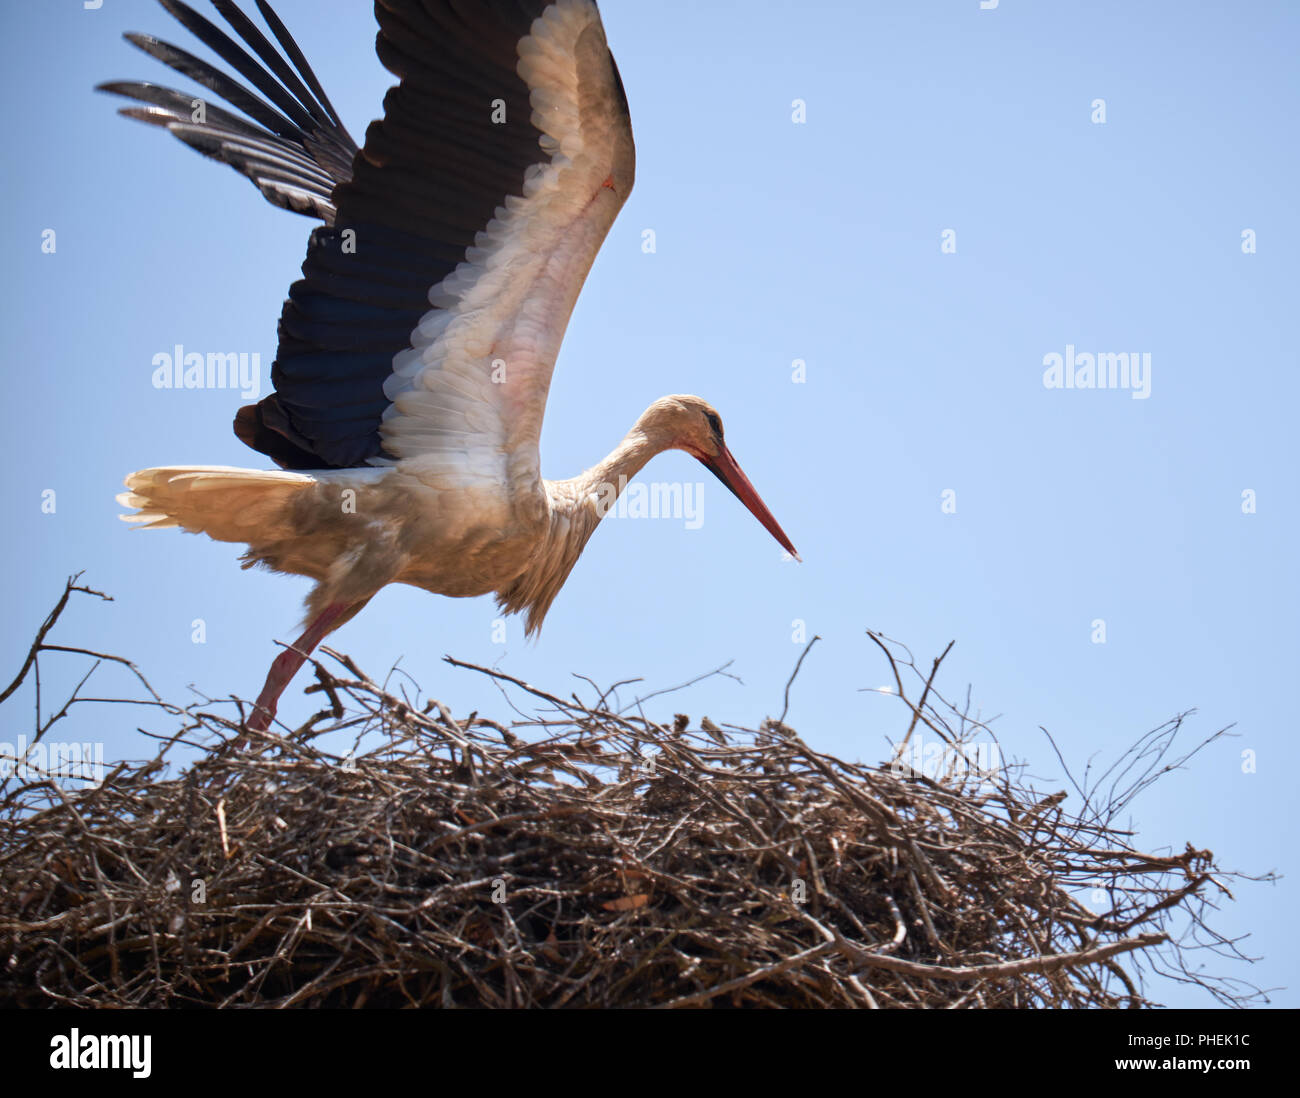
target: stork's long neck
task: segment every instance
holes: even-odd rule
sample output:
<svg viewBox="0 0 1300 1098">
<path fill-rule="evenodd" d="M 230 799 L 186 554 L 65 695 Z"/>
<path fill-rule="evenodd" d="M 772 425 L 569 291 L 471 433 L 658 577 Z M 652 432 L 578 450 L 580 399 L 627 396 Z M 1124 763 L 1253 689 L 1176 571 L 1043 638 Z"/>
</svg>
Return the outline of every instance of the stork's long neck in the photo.
<svg viewBox="0 0 1300 1098">
<path fill-rule="evenodd" d="M 596 500 L 595 516 L 587 536 L 594 530 L 599 521 L 608 511 L 631 479 L 655 456 L 665 448 L 648 437 L 639 426 L 634 427 L 616 448 L 605 458 L 580 475 L 565 481 L 552 482 L 552 501 L 556 503 L 556 492 L 562 488 L 578 502 L 590 497 Z"/>
<path fill-rule="evenodd" d="M 538 630 L 552 601 L 577 561 L 590 537 L 628 483 L 652 457 L 668 448 L 668 444 L 647 434 L 639 422 L 607 457 L 576 477 L 565 480 L 543 482 L 550 508 L 549 528 L 526 570 L 508 587 L 498 592 L 498 602 L 507 612 L 528 611 L 527 631 L 530 635 Z"/>
</svg>

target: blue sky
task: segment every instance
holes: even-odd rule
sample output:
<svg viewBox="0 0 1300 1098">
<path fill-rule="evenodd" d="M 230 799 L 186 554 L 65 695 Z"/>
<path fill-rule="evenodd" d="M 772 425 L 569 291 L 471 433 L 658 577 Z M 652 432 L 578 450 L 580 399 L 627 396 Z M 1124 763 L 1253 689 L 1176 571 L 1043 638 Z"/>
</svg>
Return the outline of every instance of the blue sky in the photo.
<svg viewBox="0 0 1300 1098">
<path fill-rule="evenodd" d="M 925 662 L 955 638 L 942 686 L 992 716 L 1005 752 L 1027 761 L 1046 792 L 1061 788 L 1060 770 L 1038 727 L 1049 728 L 1072 765 L 1113 758 L 1146 730 L 1193 706 L 1187 743 L 1235 721 L 1237 728 L 1133 805 L 1139 844 L 1154 849 L 1211 848 L 1226 868 L 1293 874 L 1297 577 L 1297 212 L 1300 10 L 1288 3 L 1064 2 L 764 3 L 604 0 L 604 22 L 627 88 L 638 146 L 638 180 L 577 305 L 555 376 L 542 443 L 545 474 L 568 477 L 606 454 L 650 401 L 668 392 L 697 392 L 720 408 L 731 448 L 802 554 L 796 565 L 706 471 L 680 452 L 655 459 L 641 481 L 703 483 L 703 521 L 610 519 L 596 535 L 533 644 L 516 621 L 494 642 L 495 605 L 390 587 L 332 640 L 377 676 L 397 662 L 456 711 L 505 709 L 489 682 L 440 662 L 446 652 L 558 689 L 643 675 L 648 692 L 725 663 L 742 681 L 711 678 L 663 706 L 742 725 L 776 714 L 805 630 L 823 637 L 801 670 L 788 720 L 818 749 L 877 762 L 905 726 L 898 701 L 865 691 L 890 679 L 866 628 L 904 639 Z M 127 471 L 160 464 L 264 465 L 229 432 L 239 392 L 155 390 L 152 357 L 171 348 L 258 353 L 269 372 L 281 302 L 302 261 L 311 222 L 268 206 L 248 183 L 152 129 L 123 121 L 91 85 L 115 77 L 173 82 L 169 71 L 120 41 L 122 30 L 144 30 L 205 53 L 153 2 L 106 0 L 98 11 L 64 1 L 4 6 L 0 87 L 12 110 L 2 218 L 14 250 L 2 273 L 8 341 L 2 597 L 6 608 L 0 667 L 15 667 L 70 572 L 117 599 L 74 606 L 59 638 L 131 657 L 165 696 L 256 694 L 278 640 L 294 636 L 307 581 L 238 570 L 236 548 L 173 532 L 129 533 L 113 499 Z M 279 0 L 277 7 L 358 139 L 392 80 L 374 57 L 371 4 L 338 0 Z M 1206 967 L 1271 987 L 1297 983 L 1294 876 L 1275 885 L 1242 883 L 1214 925 L 1264 959 L 1252 968 L 1206 957 Z M 1150 392 L 1045 388 L 1044 359 L 1067 351 L 1150 355 Z M 165 730 L 156 714 L 84 710 L 74 738 L 103 737 L 110 757 L 148 751 L 134 725 Z M 1209 1005 L 1205 997 L 1157 982 L 1148 990 L 1171 1005 Z M 296 684 L 280 709 L 289 722 L 315 708 Z M 4 739 L 26 730 L 29 711 L 8 707 Z M 98 691 L 130 687 L 107 671 Z M 70 673 L 47 665 L 52 690 Z M 1300 1006 L 1293 987 L 1272 1002 Z"/>
</svg>

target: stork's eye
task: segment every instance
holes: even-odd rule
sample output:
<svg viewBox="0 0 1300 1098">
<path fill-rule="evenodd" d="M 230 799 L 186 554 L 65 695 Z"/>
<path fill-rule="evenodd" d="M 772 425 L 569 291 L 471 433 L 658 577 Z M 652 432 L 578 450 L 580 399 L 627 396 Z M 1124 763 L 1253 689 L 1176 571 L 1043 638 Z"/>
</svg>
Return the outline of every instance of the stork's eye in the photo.
<svg viewBox="0 0 1300 1098">
<path fill-rule="evenodd" d="M 708 412 L 705 417 L 713 433 L 719 441 L 723 439 L 723 429 L 719 418 L 714 412 Z"/>
</svg>

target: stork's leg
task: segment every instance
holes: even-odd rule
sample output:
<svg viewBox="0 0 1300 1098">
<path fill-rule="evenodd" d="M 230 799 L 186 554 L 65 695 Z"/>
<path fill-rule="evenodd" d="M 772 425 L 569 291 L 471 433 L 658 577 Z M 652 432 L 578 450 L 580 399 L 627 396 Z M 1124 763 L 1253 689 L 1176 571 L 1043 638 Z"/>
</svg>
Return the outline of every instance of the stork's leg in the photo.
<svg viewBox="0 0 1300 1098">
<path fill-rule="evenodd" d="M 348 603 L 335 603 L 328 606 L 311 622 L 300 638 L 276 657 L 272 664 L 253 711 L 247 722 L 247 727 L 254 731 L 267 731 L 276 714 L 278 701 L 283 691 L 313 650 L 354 606 Z"/>
</svg>

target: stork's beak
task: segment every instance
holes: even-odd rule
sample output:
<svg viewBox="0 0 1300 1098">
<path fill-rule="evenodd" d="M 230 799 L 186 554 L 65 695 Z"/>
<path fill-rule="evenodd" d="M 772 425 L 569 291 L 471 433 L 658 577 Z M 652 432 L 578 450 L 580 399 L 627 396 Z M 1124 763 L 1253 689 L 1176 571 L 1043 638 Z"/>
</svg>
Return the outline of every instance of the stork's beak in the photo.
<svg viewBox="0 0 1300 1098">
<path fill-rule="evenodd" d="M 788 538 L 749 480 L 727 448 L 723 446 L 719 455 L 715 457 L 698 456 L 700 461 L 735 495 L 796 561 L 801 559 Z"/>
</svg>

